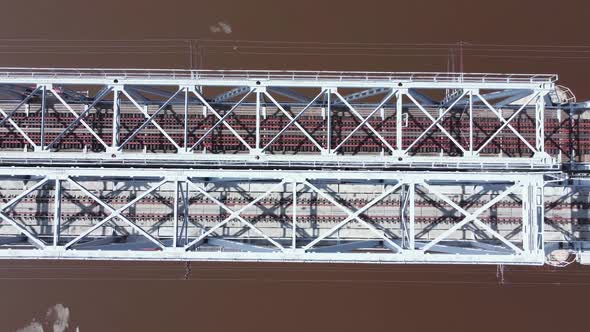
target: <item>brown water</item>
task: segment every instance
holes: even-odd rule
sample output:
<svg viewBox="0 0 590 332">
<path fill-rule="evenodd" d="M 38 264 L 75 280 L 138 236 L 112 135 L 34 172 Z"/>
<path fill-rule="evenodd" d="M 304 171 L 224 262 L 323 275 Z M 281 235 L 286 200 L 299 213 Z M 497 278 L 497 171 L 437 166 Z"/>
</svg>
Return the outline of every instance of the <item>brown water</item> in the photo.
<svg viewBox="0 0 590 332">
<path fill-rule="evenodd" d="M 514 331 L 587 330 L 585 305 L 590 294 L 590 268 L 575 266 L 562 270 L 545 267 L 506 267 L 503 279 L 495 266 L 403 266 L 264 264 L 193 264 L 186 281 L 186 267 L 181 263 L 21 262 L 0 262 L 0 331 L 13 331 L 27 325 L 34 319 L 47 326 L 46 312 L 58 303 L 69 309 L 69 326 L 84 331 L 233 331 L 372 331 L 436 329 L 440 331 Z M 0 41 L 0 66 L 164 67 L 187 68 L 191 64 L 185 51 L 149 53 L 155 42 L 137 42 L 146 39 L 179 39 L 278 40 L 314 42 L 379 43 L 455 43 L 459 41 L 490 44 L 590 45 L 587 23 L 589 3 L 582 1 L 374 1 L 348 2 L 299 0 L 295 1 L 102 1 L 42 0 L 3 2 L 0 37 L 20 41 Z M 341 51 L 336 55 L 315 55 L 313 48 L 305 55 L 293 55 L 291 50 L 274 55 L 262 48 L 256 52 L 240 53 L 240 47 L 226 52 L 208 53 L 203 60 L 205 68 L 237 68 L 414 71 L 447 70 L 448 59 L 414 47 L 405 57 L 393 56 L 397 51 L 370 50 Z M 571 87 L 581 100 L 589 97 L 590 55 L 580 48 L 571 54 L 530 52 L 531 56 L 519 57 L 507 46 L 502 47 L 504 57 L 485 58 L 482 53 L 494 53 L 495 46 L 487 46 L 476 56 L 464 55 L 464 69 L 473 72 L 535 72 L 558 73 L 562 83 Z M 91 47 L 98 43 L 107 47 L 122 45 L 148 47 L 142 52 L 99 53 Z M 211 32 L 211 26 L 218 27 L 220 21 L 231 24 L 231 33 Z M 13 53 L 18 47 L 32 50 L 43 45 L 45 52 Z M 79 41 L 28 42 L 24 38 Z"/>
<path fill-rule="evenodd" d="M 313 331 L 360 330 L 365 331 L 403 329 L 409 330 L 438 329 L 444 331 L 500 330 L 545 331 L 585 326 L 585 298 L 590 295 L 590 268 L 575 267 L 559 270 L 547 267 L 530 268 L 505 267 L 503 277 L 494 266 L 385 266 L 363 265 L 251 264 L 193 263 L 187 280 L 185 263 L 23 262 L 5 262 L 0 269 L 0 291 L 4 300 L 0 301 L 4 330 L 10 331 L 26 325 L 36 316 L 42 322 L 48 309 L 58 303 L 70 309 L 69 327 L 79 327 L 81 331 L 171 331 L 184 330 L 207 331 L 256 330 Z"/>
<path fill-rule="evenodd" d="M 14 43 L 0 40 L 0 64 L 4 66 L 121 67 L 163 67 L 188 68 L 190 63 L 187 51 L 163 47 L 171 42 L 147 42 L 148 39 L 177 39 L 192 38 L 203 39 L 283 41 L 338 43 L 419 43 L 408 50 L 383 50 L 384 45 L 365 45 L 362 49 L 346 44 L 349 49 L 330 52 L 338 55 L 319 55 L 328 52 L 317 48 L 338 45 L 295 44 L 295 49 L 308 55 L 293 55 L 293 48 L 283 50 L 260 48 L 246 52 L 240 42 L 226 44 L 224 49 L 207 50 L 202 65 L 207 68 L 415 71 L 447 71 L 447 51 L 432 50 L 433 43 L 485 43 L 475 51 L 465 45 L 464 70 L 473 72 L 559 73 L 562 84 L 572 87 L 579 97 L 590 98 L 586 81 L 590 74 L 590 49 L 570 48 L 542 52 L 543 46 L 590 45 L 587 23 L 587 15 L 590 4 L 584 1 L 512 0 L 480 1 L 459 0 L 431 1 L 420 0 L 410 1 L 369 0 L 359 1 L 325 1 L 309 0 L 287 1 L 266 0 L 248 1 L 145 0 L 138 4 L 134 1 L 45 0 L 41 1 L 5 1 L 2 5 L 3 14 L 0 23 L 0 38 L 16 39 L 61 40 L 51 42 L 50 53 L 38 53 L 40 44 L 27 42 L 29 54 L 14 54 Z M 231 34 L 211 32 L 211 27 L 218 29 L 220 21 L 231 25 Z M 524 54 L 515 50 L 519 45 L 541 45 Z M 137 53 L 121 52 L 120 45 L 141 46 L 132 49 Z M 65 47 L 72 44 L 63 40 L 79 40 L 74 49 Z M 102 53 L 88 47 L 93 45 L 103 45 Z M 112 40 L 128 40 L 117 43 Z"/>
</svg>

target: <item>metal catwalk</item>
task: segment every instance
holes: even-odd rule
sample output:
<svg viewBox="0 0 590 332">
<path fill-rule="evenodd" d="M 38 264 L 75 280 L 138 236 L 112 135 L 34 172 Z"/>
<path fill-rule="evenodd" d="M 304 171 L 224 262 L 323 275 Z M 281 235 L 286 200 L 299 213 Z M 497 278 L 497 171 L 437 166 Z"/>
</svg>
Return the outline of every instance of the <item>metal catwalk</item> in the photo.
<svg viewBox="0 0 590 332">
<path fill-rule="evenodd" d="M 4 68 L 0 70 L 0 192 L 3 202 L 0 208 L 0 258 L 130 259 L 401 263 L 544 264 L 555 249 L 576 251 L 581 258 L 586 238 L 585 219 L 573 213 L 572 206 L 586 200 L 584 148 L 574 143 L 586 127 L 581 125 L 586 104 L 577 102 L 555 84 L 556 75 L 441 73 L 405 73 L 51 69 Z M 547 197 L 552 205 L 549 224 L 545 217 Z"/>
</svg>

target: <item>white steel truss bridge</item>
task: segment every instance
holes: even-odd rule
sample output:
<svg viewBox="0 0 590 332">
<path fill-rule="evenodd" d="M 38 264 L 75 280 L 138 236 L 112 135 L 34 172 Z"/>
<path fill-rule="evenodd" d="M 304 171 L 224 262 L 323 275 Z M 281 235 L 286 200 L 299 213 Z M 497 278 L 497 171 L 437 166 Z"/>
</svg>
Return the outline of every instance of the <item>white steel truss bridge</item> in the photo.
<svg viewBox="0 0 590 332">
<path fill-rule="evenodd" d="M 214 260 L 228 261 L 510 264 L 542 265 L 554 249 L 577 250 L 580 258 L 586 242 L 586 225 L 561 207 L 588 198 L 583 181 L 564 171 L 564 163 L 582 170 L 572 138 L 571 109 L 582 107 L 562 98 L 556 89 L 556 75 L 436 73 L 137 70 L 0 68 L 0 259 Z M 566 200 L 560 191 L 571 191 Z"/>
<path fill-rule="evenodd" d="M 251 166 L 343 167 L 373 167 L 530 168 L 549 168 L 556 165 L 545 149 L 545 111 L 556 77 L 552 75 L 413 73 L 356 73 L 312 72 L 79 70 L 48 70 L 0 69 L 0 85 L 13 102 L 0 112 L 4 117 L 0 122 L 11 134 L 18 152 L 2 151 L 0 158 L 6 161 L 23 162 L 104 163 L 202 165 L 218 165 L 241 164 Z M 32 108 L 35 117 L 20 117 L 31 113 Z"/>
<path fill-rule="evenodd" d="M 6 169 L 0 182 L 6 188 L 16 183 L 25 183 L 12 198 L 0 207 L 0 216 L 6 223 L 3 241 L 10 249 L 0 250 L 1 258 L 59 258 L 208 260 L 328 262 L 404 262 L 540 264 L 544 262 L 542 208 L 543 175 L 537 173 L 515 174 L 511 173 L 465 174 L 432 173 L 341 171 L 336 178 L 332 173 L 303 171 L 151 170 L 87 168 L 71 169 L 39 168 L 31 176 L 31 168 Z M 416 197 L 438 198 L 459 216 L 452 227 L 426 229 L 416 227 Z M 495 205 L 512 200 L 518 201 L 518 216 L 523 222 L 513 229 L 489 224 L 489 210 Z M 38 215 L 38 223 L 24 217 L 16 206 L 33 193 L 50 191 L 53 200 L 47 203 L 45 219 Z M 496 194 L 488 201 L 470 208 L 453 200 L 453 188 L 465 184 L 478 187 L 471 196 L 481 195 L 484 187 L 493 187 Z M 103 213 L 94 223 L 80 222 L 82 213 L 71 214 L 84 198 L 95 203 Z M 319 201 L 315 209 L 326 211 L 339 220 L 312 225 L 308 201 L 314 197 Z M 146 217 L 138 218 L 138 210 L 155 214 L 158 207 L 171 210 L 171 216 L 156 223 L 145 222 Z M 248 199 L 236 203 L 225 196 L 235 188 L 248 191 Z M 131 181 L 136 189 L 132 195 L 120 200 L 115 198 Z M 350 192 L 367 192 L 367 198 L 353 207 Z M 256 220 L 267 211 L 272 211 L 273 220 Z M 158 201 L 145 208 L 149 195 L 159 197 Z M 394 219 L 378 221 L 383 211 Z M 474 235 L 465 236 L 464 227 L 472 227 Z M 219 216 L 205 218 L 213 213 Z"/>
</svg>

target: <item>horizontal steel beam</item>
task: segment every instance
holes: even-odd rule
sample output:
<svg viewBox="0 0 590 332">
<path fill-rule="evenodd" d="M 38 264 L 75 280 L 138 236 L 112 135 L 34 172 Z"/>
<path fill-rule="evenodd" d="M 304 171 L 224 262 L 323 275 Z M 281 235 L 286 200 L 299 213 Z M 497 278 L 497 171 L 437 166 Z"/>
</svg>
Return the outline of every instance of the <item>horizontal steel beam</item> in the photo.
<svg viewBox="0 0 590 332">
<path fill-rule="evenodd" d="M 294 252 L 272 253 L 246 252 L 219 252 L 171 250 L 167 251 L 105 251 L 83 250 L 13 250 L 0 250 L 0 259 L 31 259 L 90 260 L 155 261 L 204 261 L 247 262 L 283 262 L 306 263 L 353 263 L 376 264 L 462 264 L 495 265 L 499 264 L 514 265 L 542 265 L 546 262 L 544 254 L 529 254 L 516 256 L 510 255 L 469 255 L 417 253 L 413 254 L 377 253 L 341 253 L 336 256 L 332 253 L 300 253 Z"/>
<path fill-rule="evenodd" d="M 213 238 L 215 237 L 207 239 L 207 244 L 213 246 L 248 252 L 277 252 L 276 248 L 272 248 L 253 245 L 241 242 L 228 240 L 219 238 Z"/>
<path fill-rule="evenodd" d="M 382 241 L 378 240 L 368 240 L 366 241 L 356 241 L 339 244 L 334 245 L 324 246 L 315 247 L 309 250 L 309 252 L 316 252 L 335 253 L 339 253 L 348 252 L 359 249 L 370 249 L 382 245 Z"/>
<path fill-rule="evenodd" d="M 372 72 L 336 72 L 234 71 L 192 71 L 138 70 L 128 69 L 118 70 L 84 69 L 50 69 L 28 68 L 0 68 L 0 84 L 79 84 L 102 85 L 114 84 L 133 85 L 235 86 L 318 87 L 335 87 L 380 88 L 412 88 L 453 89 L 468 88 L 497 89 L 510 88 L 551 89 L 557 79 L 557 75 L 497 74 L 450 73 L 394 73 Z"/>
<path fill-rule="evenodd" d="M 355 156 L 307 154 L 295 155 L 265 155 L 261 156 L 246 154 L 211 154 L 193 153 L 173 154 L 119 153 L 115 155 L 111 153 L 55 152 L 0 152 L 0 164 L 11 165 L 48 165 L 64 166 L 77 165 L 83 167 L 101 165 L 111 167 L 136 166 L 185 167 L 220 167 L 239 168 L 243 167 L 260 168 L 270 167 L 283 168 L 319 168 L 323 167 L 368 169 L 383 168 L 387 169 L 482 170 L 520 170 L 524 171 L 535 170 L 560 170 L 560 165 L 554 160 L 541 156 L 529 158 L 468 157 L 426 156 L 410 156 L 401 158 L 393 156 L 365 155 Z M 580 166 L 579 169 L 590 169 Z"/>
<path fill-rule="evenodd" d="M 127 178 L 132 179 L 194 178 L 216 178 L 226 180 L 236 179 L 259 180 L 272 180 L 287 179 L 291 180 L 312 179 L 338 181 L 354 180 L 373 181 L 414 179 L 433 181 L 443 181 L 450 184 L 474 183 L 507 182 L 542 178 L 548 172 L 456 172 L 434 171 L 425 172 L 399 171 L 351 171 L 341 170 L 337 172 L 309 170 L 255 170 L 225 169 L 167 169 L 145 168 L 106 168 L 84 167 L 0 167 L 0 178 L 40 178 L 61 179 L 65 177 L 111 179 Z"/>
</svg>

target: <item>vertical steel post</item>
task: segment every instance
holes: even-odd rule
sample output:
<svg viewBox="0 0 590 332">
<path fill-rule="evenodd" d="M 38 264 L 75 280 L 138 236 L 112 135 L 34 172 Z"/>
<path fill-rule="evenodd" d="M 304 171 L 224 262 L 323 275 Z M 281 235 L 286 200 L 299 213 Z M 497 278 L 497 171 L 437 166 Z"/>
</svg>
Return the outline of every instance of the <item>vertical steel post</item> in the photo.
<svg viewBox="0 0 590 332">
<path fill-rule="evenodd" d="M 45 135 L 46 115 L 46 111 L 47 107 L 46 102 L 46 87 L 44 84 L 42 87 L 42 96 L 41 115 L 41 119 L 40 138 L 40 142 L 41 150 L 45 150 Z"/>
<path fill-rule="evenodd" d="M 573 103 L 569 102 L 569 116 L 568 120 L 569 126 L 569 137 L 568 135 L 569 143 L 569 149 L 570 167 L 573 167 L 573 165 L 575 161 L 576 156 L 575 155 L 575 136 L 574 132 L 575 126 L 574 116 Z"/>
<path fill-rule="evenodd" d="M 530 182 L 527 181 L 521 188 L 522 192 L 521 196 L 522 206 L 522 238 L 523 250 L 527 253 L 530 249 L 531 236 L 530 223 L 530 196 L 531 187 Z"/>
<path fill-rule="evenodd" d="M 544 211 L 544 183 L 542 179 L 538 179 L 534 182 L 535 198 L 535 224 L 534 249 L 543 252 L 544 250 Z"/>
<path fill-rule="evenodd" d="M 188 100 L 189 88 L 185 87 L 184 111 L 184 129 L 183 134 L 184 148 L 184 152 L 188 152 Z"/>
<path fill-rule="evenodd" d="M 470 91 L 469 94 L 469 151 L 469 155 L 472 156 L 473 154 L 473 138 L 474 134 L 473 129 L 474 131 L 473 120 L 473 91 Z"/>
<path fill-rule="evenodd" d="M 545 152 L 544 145 L 544 119 L 545 105 L 544 94 L 540 94 L 537 98 L 535 105 L 536 135 L 536 148 L 537 152 Z"/>
<path fill-rule="evenodd" d="M 500 149 L 498 156 L 501 157 L 502 157 L 503 153 L 503 149 L 502 148 L 504 147 L 503 136 L 500 136 L 499 140 L 500 142 L 500 146 L 499 151 Z M 499 117 L 503 119 L 504 117 L 503 113 L 504 113 L 502 108 L 499 108 L 498 111 Z"/>
<path fill-rule="evenodd" d="M 327 88 L 326 92 L 327 96 L 326 115 L 326 122 L 327 120 L 326 131 L 327 136 L 326 139 L 326 149 L 328 154 L 332 153 L 331 152 L 332 146 L 332 129 L 331 108 L 331 90 Z"/>
<path fill-rule="evenodd" d="M 261 104 L 260 100 L 261 96 L 261 92 L 258 88 L 256 91 L 256 137 L 255 148 L 258 152 L 259 151 L 261 147 L 260 127 L 261 123 Z"/>
<path fill-rule="evenodd" d="M 401 239 L 402 240 L 401 247 L 407 249 L 414 250 L 415 230 L 414 222 L 415 216 L 414 204 L 415 196 L 415 183 L 411 182 L 412 183 L 405 184 L 401 186 L 400 197 L 400 215 Z"/>
<path fill-rule="evenodd" d="M 438 118 L 442 118 L 443 114 L 444 114 L 444 108 L 440 107 L 438 109 Z M 440 156 L 443 156 L 444 154 L 444 146 L 441 146 L 440 152 Z M 451 132 L 450 135 L 452 135 Z"/>
<path fill-rule="evenodd" d="M 120 116 L 120 92 L 118 88 L 113 88 L 113 114 L 112 137 L 112 147 L 115 152 L 119 146 Z"/>
<path fill-rule="evenodd" d="M 400 90 L 398 90 L 398 93 L 396 103 L 396 147 L 398 152 L 400 153 L 403 151 L 402 128 L 402 122 L 403 102 L 402 98 L 404 93 Z"/>
<path fill-rule="evenodd" d="M 188 183 L 188 179 L 184 182 L 183 199 L 183 221 L 186 226 L 185 229 L 185 239 L 183 245 L 187 244 L 188 242 L 188 226 L 190 221 L 189 210 L 190 199 L 189 198 L 189 187 Z"/>
<path fill-rule="evenodd" d="M 522 199 L 523 205 L 523 250 L 529 254 L 533 254 L 544 249 L 543 227 L 544 221 L 544 185 L 543 180 L 536 176 L 535 179 L 528 181 L 523 186 L 523 195 Z"/>
<path fill-rule="evenodd" d="M 53 233 L 53 247 L 57 247 L 59 240 L 61 220 L 61 206 L 62 202 L 61 195 L 61 183 L 59 179 L 55 179 L 54 206 L 54 210 Z"/>
<path fill-rule="evenodd" d="M 409 205 L 408 209 L 409 213 L 408 212 L 409 222 L 409 249 L 414 251 L 415 247 L 415 183 L 413 182 L 409 184 L 408 201 Z"/>
<path fill-rule="evenodd" d="M 295 181 L 293 182 L 292 183 L 292 194 L 293 198 L 292 209 L 292 249 L 296 249 L 296 241 L 297 219 L 297 215 L 296 211 L 297 207 L 297 182 Z"/>
<path fill-rule="evenodd" d="M 405 185 L 402 185 L 400 189 L 400 226 L 401 242 L 400 247 L 404 248 L 406 243 L 406 239 L 410 237 L 407 231 L 407 220 L 406 216 L 407 204 L 407 190 Z"/>
<path fill-rule="evenodd" d="M 172 243 L 172 247 L 176 248 L 177 246 L 178 232 L 178 215 L 179 193 L 179 181 L 175 179 L 174 184 L 175 185 L 174 192 L 174 196 L 173 217 L 173 231 L 174 235 Z"/>
</svg>

